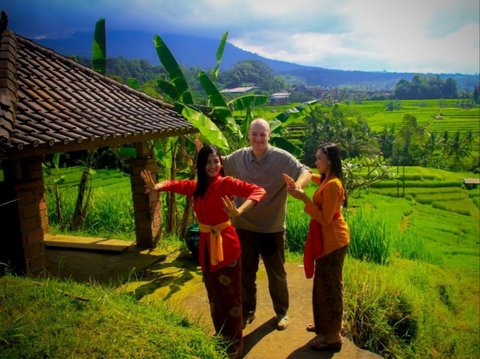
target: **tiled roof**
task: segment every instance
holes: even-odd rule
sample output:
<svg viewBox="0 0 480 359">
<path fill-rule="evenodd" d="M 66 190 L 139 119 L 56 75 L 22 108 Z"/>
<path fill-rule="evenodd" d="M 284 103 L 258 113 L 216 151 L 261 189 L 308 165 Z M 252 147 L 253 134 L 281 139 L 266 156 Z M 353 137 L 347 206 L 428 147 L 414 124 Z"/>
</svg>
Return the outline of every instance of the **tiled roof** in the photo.
<svg viewBox="0 0 480 359">
<path fill-rule="evenodd" d="M 115 81 L 12 32 L 5 30 L 1 36 L 0 59 L 0 157 L 35 155 L 133 143 L 162 137 L 179 135 L 196 132 L 196 128 L 174 110 L 172 106 Z"/>
</svg>

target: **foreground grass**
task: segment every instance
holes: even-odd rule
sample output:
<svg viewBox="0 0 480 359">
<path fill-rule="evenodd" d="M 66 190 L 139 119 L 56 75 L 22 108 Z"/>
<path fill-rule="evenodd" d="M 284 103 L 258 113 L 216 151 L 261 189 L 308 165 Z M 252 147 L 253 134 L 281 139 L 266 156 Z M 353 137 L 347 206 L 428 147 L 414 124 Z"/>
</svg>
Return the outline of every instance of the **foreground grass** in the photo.
<svg viewBox="0 0 480 359">
<path fill-rule="evenodd" d="M 134 296 L 116 293 L 113 288 L 107 288 L 96 285 L 80 284 L 68 281 L 64 283 L 54 279 L 32 279 L 7 275 L 0 278 L 0 358 L 172 358 L 225 358 L 226 354 L 219 341 L 211 338 L 196 323 L 192 323 L 163 303 L 143 303 L 136 300 Z"/>
</svg>

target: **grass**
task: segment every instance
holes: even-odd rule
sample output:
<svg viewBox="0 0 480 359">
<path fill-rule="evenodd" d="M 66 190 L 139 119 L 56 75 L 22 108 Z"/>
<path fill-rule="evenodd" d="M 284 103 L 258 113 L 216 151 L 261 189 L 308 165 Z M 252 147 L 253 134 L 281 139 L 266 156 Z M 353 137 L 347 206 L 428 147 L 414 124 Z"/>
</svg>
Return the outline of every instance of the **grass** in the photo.
<svg viewBox="0 0 480 359">
<path fill-rule="evenodd" d="M 2 309 L 0 316 L 0 357 L 5 358 L 196 358 L 226 358 L 225 352 L 218 340 L 213 340 L 195 323 L 190 322 L 164 304 L 143 304 L 130 295 L 116 293 L 112 289 L 95 285 L 79 284 L 72 282 L 61 282 L 54 279 L 31 279 L 7 275 L 0 278 L 0 301 Z"/>
</svg>

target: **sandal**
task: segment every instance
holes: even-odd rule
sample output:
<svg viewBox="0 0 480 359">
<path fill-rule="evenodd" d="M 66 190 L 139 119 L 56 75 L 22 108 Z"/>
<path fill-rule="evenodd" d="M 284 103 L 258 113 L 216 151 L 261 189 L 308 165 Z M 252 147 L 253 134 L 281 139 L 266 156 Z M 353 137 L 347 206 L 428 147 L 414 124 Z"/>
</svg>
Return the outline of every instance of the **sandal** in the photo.
<svg viewBox="0 0 480 359">
<path fill-rule="evenodd" d="M 315 332 L 315 325 L 313 324 L 309 324 L 306 326 L 306 330 L 309 332 Z"/>
</svg>

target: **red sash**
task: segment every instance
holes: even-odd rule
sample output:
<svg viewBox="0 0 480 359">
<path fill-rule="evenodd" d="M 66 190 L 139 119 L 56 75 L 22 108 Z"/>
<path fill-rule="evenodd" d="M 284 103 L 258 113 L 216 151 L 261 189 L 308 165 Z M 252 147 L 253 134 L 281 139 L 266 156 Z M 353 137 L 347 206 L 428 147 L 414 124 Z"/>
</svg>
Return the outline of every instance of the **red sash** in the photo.
<svg viewBox="0 0 480 359">
<path fill-rule="evenodd" d="M 321 224 L 317 221 L 312 219 L 309 224 L 309 228 L 305 245 L 304 252 L 304 269 L 306 278 L 312 278 L 314 274 L 315 264 L 315 260 L 321 257 L 323 253 L 324 249 L 323 239 L 322 235 Z M 333 220 L 339 219 L 341 215 L 340 213 L 335 213 Z"/>
</svg>

